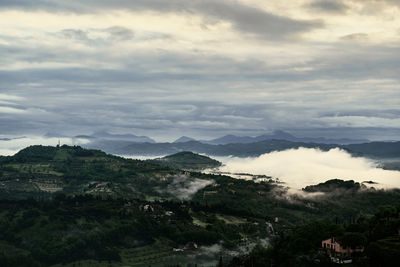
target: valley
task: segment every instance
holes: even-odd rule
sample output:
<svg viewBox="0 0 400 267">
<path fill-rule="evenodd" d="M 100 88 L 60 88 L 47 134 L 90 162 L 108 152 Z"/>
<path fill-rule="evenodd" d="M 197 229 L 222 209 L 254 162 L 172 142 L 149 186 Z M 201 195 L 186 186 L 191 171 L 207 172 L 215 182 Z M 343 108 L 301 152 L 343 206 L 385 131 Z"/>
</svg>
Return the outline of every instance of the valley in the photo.
<svg viewBox="0 0 400 267">
<path fill-rule="evenodd" d="M 32 146 L 20 151 L 15 156 L 0 157 L 0 213 L 1 245 L 6 254 L 0 254 L 0 260 L 11 265 L 28 263 L 32 266 L 49 266 L 62 263 L 71 266 L 80 264 L 98 266 L 110 264 L 114 266 L 165 266 L 165 262 L 176 264 L 197 264 L 201 266 L 215 266 L 220 260 L 227 264 L 236 257 L 247 255 L 254 248 L 266 248 L 301 225 L 306 225 L 315 221 L 335 222 L 340 225 L 346 225 L 376 212 L 380 206 L 389 204 L 400 207 L 400 189 L 380 190 L 351 181 L 336 180 L 329 183 L 328 190 L 322 185 L 304 188 L 303 193 L 294 193 L 277 180 L 267 176 L 255 176 L 245 173 L 236 173 L 237 178 L 233 178 L 224 173 L 201 173 L 198 169 L 220 166 L 217 161 L 189 152 L 181 153 L 161 159 L 144 161 L 120 158 L 97 150 L 88 150 L 80 147 L 63 145 L 58 147 Z M 236 179 L 245 177 L 251 179 Z"/>
</svg>

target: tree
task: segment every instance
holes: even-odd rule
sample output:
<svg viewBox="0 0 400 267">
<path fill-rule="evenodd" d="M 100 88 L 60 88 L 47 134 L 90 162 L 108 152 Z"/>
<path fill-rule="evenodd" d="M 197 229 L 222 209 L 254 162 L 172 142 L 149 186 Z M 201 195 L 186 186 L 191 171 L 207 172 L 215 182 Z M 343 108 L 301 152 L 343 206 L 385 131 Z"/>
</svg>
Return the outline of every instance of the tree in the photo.
<svg viewBox="0 0 400 267">
<path fill-rule="evenodd" d="M 367 242 L 367 239 L 364 234 L 355 232 L 347 232 L 340 238 L 340 242 L 342 246 L 351 247 L 351 248 L 360 247 L 364 246 Z"/>
<path fill-rule="evenodd" d="M 384 206 L 380 206 L 376 214 L 376 217 L 380 219 L 386 219 L 387 221 L 391 219 L 389 218 L 397 218 L 399 213 L 396 207 L 391 205 L 386 205 Z"/>
<path fill-rule="evenodd" d="M 222 256 L 220 256 L 219 261 L 217 267 L 223 267 L 223 261 Z"/>
</svg>

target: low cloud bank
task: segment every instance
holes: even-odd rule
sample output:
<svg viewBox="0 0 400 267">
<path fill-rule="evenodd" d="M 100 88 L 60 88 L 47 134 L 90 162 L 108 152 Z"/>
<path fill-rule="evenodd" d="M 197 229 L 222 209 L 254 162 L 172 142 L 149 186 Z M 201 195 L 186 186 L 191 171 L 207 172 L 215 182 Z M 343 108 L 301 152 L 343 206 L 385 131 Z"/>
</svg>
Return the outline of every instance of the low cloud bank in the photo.
<svg viewBox="0 0 400 267">
<path fill-rule="evenodd" d="M 173 195 L 179 199 L 186 200 L 184 199 L 189 199 L 200 190 L 214 182 L 213 180 L 205 180 L 197 178 L 190 177 L 189 175 L 179 175 L 175 177 L 174 178 L 172 182 L 173 183 L 168 184 L 168 186 L 166 190 L 169 194 Z"/>
<path fill-rule="evenodd" d="M 219 170 L 226 172 L 239 173 L 248 173 L 260 175 L 268 175 L 279 179 L 293 189 L 300 189 L 306 186 L 320 183 L 332 179 L 353 180 L 357 182 L 369 181 L 373 181 L 378 183 L 377 187 L 395 187 L 400 188 L 400 171 L 394 171 L 384 170 L 377 167 L 377 163 L 370 159 L 358 157 L 353 157 L 345 151 L 337 148 L 326 151 L 322 151 L 317 149 L 299 148 L 265 154 L 255 158 L 218 158 L 225 163 Z"/>
</svg>

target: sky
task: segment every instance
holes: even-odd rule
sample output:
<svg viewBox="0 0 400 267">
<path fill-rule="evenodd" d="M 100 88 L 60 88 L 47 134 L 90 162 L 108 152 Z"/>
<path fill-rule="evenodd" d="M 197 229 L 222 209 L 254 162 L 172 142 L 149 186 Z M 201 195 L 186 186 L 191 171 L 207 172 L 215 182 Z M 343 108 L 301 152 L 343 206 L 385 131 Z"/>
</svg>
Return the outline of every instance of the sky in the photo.
<svg viewBox="0 0 400 267">
<path fill-rule="evenodd" d="M 227 134 L 256 135 L 278 130 L 285 130 L 298 136 L 313 136 L 366 138 L 372 140 L 400 140 L 400 0 L 292 0 L 270 1 L 248 0 L 112 0 L 73 0 L 65 1 L 43 0 L 0 0 L 0 137 L 52 134 L 68 136 L 102 131 L 146 135 L 161 141 L 173 139 L 183 135 L 199 138 L 212 138 Z"/>
</svg>

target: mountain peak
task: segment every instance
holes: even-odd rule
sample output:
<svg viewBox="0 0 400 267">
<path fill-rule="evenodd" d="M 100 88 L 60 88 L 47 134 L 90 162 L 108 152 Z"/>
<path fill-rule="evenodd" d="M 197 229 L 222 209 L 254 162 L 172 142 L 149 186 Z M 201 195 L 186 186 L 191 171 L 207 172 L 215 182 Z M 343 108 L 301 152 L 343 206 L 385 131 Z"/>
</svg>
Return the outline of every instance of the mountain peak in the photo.
<svg viewBox="0 0 400 267">
<path fill-rule="evenodd" d="M 100 132 L 96 132 L 91 135 L 97 138 L 101 138 L 115 140 L 119 140 L 144 143 L 145 142 L 154 143 L 156 142 L 152 139 L 146 136 L 138 136 L 130 133 L 124 134 L 116 134 L 110 133 L 106 131 L 98 131 Z"/>
<path fill-rule="evenodd" d="M 174 141 L 173 143 L 183 143 L 191 141 L 195 141 L 196 140 L 190 137 L 185 136 L 181 136 L 181 137 Z"/>
<path fill-rule="evenodd" d="M 274 130 L 272 134 L 273 136 L 277 136 L 288 137 L 294 138 L 296 137 L 291 134 L 287 132 L 280 130 L 276 130 L 275 131 Z"/>
</svg>

